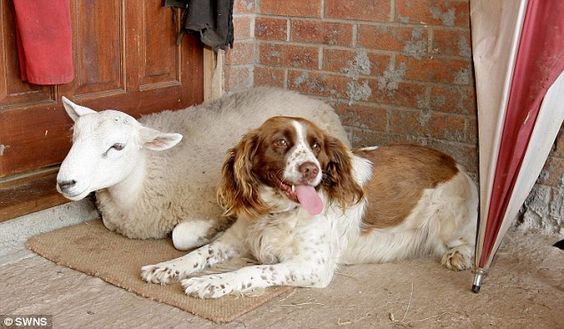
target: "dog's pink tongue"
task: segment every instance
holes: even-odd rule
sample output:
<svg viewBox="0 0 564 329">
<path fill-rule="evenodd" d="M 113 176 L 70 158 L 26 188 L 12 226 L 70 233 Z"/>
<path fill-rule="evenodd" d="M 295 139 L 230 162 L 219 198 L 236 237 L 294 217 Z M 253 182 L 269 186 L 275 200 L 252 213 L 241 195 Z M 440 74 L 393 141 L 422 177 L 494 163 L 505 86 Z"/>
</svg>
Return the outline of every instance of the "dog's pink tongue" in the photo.
<svg viewBox="0 0 564 329">
<path fill-rule="evenodd" d="M 312 216 L 318 215 L 323 209 L 323 203 L 321 199 L 318 195 L 314 187 L 307 185 L 297 185 L 295 188 L 295 192 L 300 203 L 308 212 Z"/>
</svg>

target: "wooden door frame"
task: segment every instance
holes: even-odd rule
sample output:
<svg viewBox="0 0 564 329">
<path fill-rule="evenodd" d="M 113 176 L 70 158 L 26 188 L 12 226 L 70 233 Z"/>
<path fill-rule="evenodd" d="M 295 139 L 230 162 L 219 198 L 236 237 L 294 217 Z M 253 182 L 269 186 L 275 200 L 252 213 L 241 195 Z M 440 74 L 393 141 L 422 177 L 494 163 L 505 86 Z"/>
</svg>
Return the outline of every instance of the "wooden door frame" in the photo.
<svg viewBox="0 0 564 329">
<path fill-rule="evenodd" d="M 223 78 L 224 58 L 224 51 L 219 49 L 217 53 L 205 46 L 203 55 L 204 77 L 204 101 L 207 101 L 221 97 L 224 93 L 224 82 Z"/>
</svg>

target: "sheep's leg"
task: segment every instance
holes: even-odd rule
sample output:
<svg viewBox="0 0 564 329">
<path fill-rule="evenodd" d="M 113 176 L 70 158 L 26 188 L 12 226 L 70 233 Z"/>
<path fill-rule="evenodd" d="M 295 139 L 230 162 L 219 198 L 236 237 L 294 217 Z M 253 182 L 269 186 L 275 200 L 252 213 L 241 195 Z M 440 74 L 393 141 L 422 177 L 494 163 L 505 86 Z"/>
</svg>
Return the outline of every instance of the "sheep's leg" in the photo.
<svg viewBox="0 0 564 329">
<path fill-rule="evenodd" d="M 192 220 L 181 222 L 174 227 L 172 234 L 172 239 L 174 247 L 179 250 L 187 250 L 202 246 L 210 241 L 210 230 L 217 224 L 215 220 Z"/>
<path fill-rule="evenodd" d="M 210 266 L 224 262 L 234 257 L 240 256 L 242 257 L 249 254 L 244 244 L 242 234 L 245 223 L 238 221 L 232 226 L 225 233 L 216 240 L 191 252 L 184 256 L 168 261 L 153 265 L 149 265 L 141 267 L 141 275 L 144 280 L 151 283 L 155 283 L 166 284 L 173 280 L 180 280 L 185 278 L 194 273 L 199 272 Z"/>
</svg>

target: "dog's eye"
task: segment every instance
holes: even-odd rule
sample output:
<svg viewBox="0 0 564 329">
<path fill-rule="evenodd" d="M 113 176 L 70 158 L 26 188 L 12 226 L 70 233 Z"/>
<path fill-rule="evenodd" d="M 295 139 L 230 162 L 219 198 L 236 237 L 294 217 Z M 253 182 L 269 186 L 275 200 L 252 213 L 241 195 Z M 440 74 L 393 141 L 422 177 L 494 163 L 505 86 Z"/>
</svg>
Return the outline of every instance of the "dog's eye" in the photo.
<svg viewBox="0 0 564 329">
<path fill-rule="evenodd" d="M 112 144 L 111 149 L 113 149 L 119 151 L 123 150 L 125 146 L 125 144 L 121 143 L 117 143 L 113 145 Z"/>
<path fill-rule="evenodd" d="M 318 142 L 314 142 L 312 145 L 312 147 L 313 151 L 318 152 L 321 148 L 320 144 Z"/>
<path fill-rule="evenodd" d="M 274 144 L 275 147 L 286 148 L 288 147 L 288 142 L 284 139 L 279 139 L 275 141 Z"/>
</svg>

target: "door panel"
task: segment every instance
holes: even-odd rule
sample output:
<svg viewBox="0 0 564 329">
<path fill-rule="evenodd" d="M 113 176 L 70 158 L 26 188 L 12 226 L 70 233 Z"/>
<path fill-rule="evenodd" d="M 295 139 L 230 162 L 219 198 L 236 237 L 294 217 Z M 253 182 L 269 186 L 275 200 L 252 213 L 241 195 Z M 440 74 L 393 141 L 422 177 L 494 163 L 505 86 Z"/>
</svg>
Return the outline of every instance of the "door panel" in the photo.
<svg viewBox="0 0 564 329">
<path fill-rule="evenodd" d="M 81 98 L 88 98 L 97 97 L 101 93 L 112 94 L 125 93 L 124 82 L 125 64 L 122 58 L 128 56 L 124 46 L 123 28 L 127 21 L 123 22 L 125 1 L 78 1 L 73 3 L 74 7 L 73 25 L 75 29 L 74 38 L 74 44 L 82 45 L 75 50 L 74 62 L 82 64 L 76 67 L 75 79 L 73 84 L 75 95 Z M 104 13 L 104 15 L 95 14 L 91 13 Z"/>
<path fill-rule="evenodd" d="M 71 0 L 75 78 L 71 83 L 57 86 L 34 86 L 21 81 L 18 67 L 13 6 L 11 0 L 0 0 L 0 43 L 2 47 L 0 59 L 0 177 L 57 164 L 61 162 L 70 147 L 70 129 L 72 122 L 65 114 L 60 101 L 63 95 L 83 105 L 99 110 L 110 108 L 124 111 L 135 116 L 170 109 L 179 109 L 203 101 L 203 47 L 194 37 L 185 36 L 181 45 L 176 46 L 176 29 L 171 10 L 163 7 L 161 0 L 140 1 L 132 0 L 94 1 Z"/>
<path fill-rule="evenodd" d="M 140 90 L 145 90 L 167 86 L 180 85 L 180 66 L 181 54 L 179 50 L 175 45 L 176 41 L 175 25 L 168 12 L 154 9 L 155 5 L 161 5 L 157 3 L 142 3 L 146 6 L 143 17 L 141 49 L 143 53 L 142 57 Z"/>
</svg>

